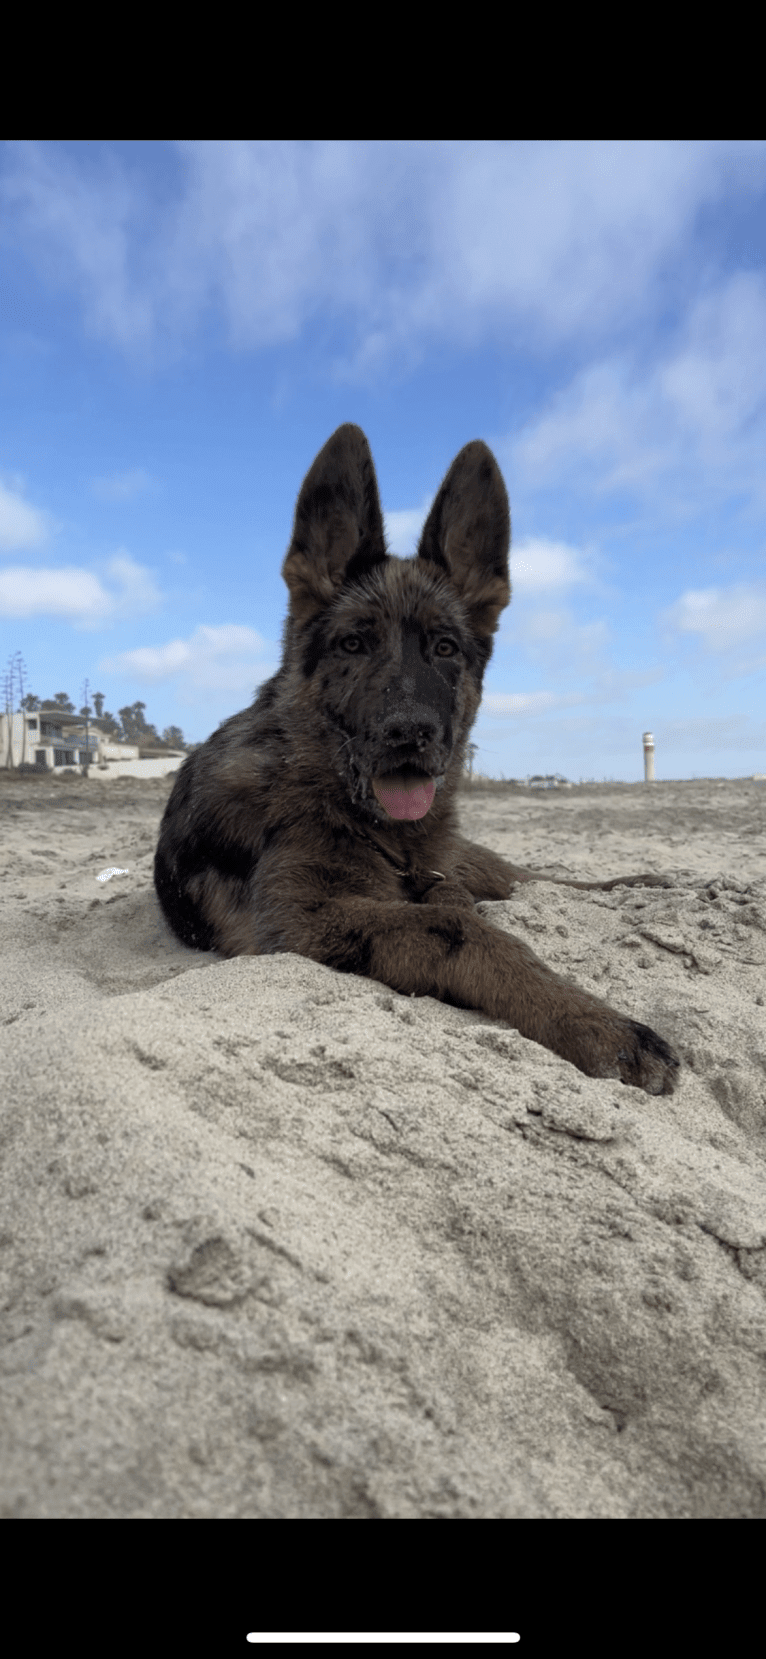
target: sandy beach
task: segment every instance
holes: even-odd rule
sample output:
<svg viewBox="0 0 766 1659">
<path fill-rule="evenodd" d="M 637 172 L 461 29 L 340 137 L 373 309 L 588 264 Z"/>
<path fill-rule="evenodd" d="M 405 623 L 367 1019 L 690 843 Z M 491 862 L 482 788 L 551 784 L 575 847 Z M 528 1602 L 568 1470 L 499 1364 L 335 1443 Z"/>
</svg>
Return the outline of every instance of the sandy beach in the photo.
<svg viewBox="0 0 766 1659">
<path fill-rule="evenodd" d="M 3 1085 L 0 1228 L 0 1515 L 11 1518 L 752 1518 L 766 1515 L 766 836 L 766 784 L 749 780 L 579 786 L 565 792 L 478 788 L 460 798 L 463 831 L 516 862 L 588 879 L 646 871 L 667 874 L 669 886 L 589 894 L 535 882 L 481 913 L 526 939 L 547 963 L 670 1039 L 684 1061 L 680 1087 L 671 1099 L 591 1078 L 498 1022 L 289 956 L 227 960 L 186 950 L 165 930 L 151 882 L 156 833 L 173 780 L 10 777 L 0 777 Z"/>
</svg>

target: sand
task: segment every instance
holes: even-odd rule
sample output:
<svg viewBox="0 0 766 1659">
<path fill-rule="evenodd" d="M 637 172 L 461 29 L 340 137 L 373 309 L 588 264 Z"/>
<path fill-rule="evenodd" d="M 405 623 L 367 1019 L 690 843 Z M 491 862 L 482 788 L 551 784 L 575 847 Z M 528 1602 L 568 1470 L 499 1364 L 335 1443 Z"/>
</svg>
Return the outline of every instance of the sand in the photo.
<svg viewBox="0 0 766 1659">
<path fill-rule="evenodd" d="M 498 1022 L 289 957 L 227 961 L 187 951 L 166 933 L 151 884 L 153 845 L 172 780 L 142 782 L 0 779 L 3 1087 L 0 1205 L 0 1515 L 25 1518 L 747 1518 L 766 1515 L 766 840 L 766 785 L 743 781 L 476 792 L 460 807 L 464 832 L 518 861 L 583 876 L 666 870 L 671 887 L 589 894 L 536 883 L 482 912 L 527 939 L 548 963 L 669 1037 L 684 1060 L 681 1088 L 668 1100 L 583 1074 Z M 97 883 L 109 866 L 130 872 Z"/>
</svg>

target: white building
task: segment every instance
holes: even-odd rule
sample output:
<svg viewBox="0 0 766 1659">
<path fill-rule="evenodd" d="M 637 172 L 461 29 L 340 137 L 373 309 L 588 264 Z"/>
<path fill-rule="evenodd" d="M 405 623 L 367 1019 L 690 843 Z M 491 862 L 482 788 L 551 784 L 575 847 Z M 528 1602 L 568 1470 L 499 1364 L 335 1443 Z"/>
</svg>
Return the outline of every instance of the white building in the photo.
<svg viewBox="0 0 766 1659">
<path fill-rule="evenodd" d="M 95 769 L 100 777 L 127 775 L 139 777 L 163 776 L 178 769 L 186 757 L 182 751 L 141 751 L 138 745 L 117 744 L 107 738 L 101 730 L 97 719 L 89 719 L 87 737 L 83 717 L 51 709 L 0 715 L 0 769 L 30 765 L 54 773 L 73 768 L 80 770 L 87 764 Z"/>
</svg>

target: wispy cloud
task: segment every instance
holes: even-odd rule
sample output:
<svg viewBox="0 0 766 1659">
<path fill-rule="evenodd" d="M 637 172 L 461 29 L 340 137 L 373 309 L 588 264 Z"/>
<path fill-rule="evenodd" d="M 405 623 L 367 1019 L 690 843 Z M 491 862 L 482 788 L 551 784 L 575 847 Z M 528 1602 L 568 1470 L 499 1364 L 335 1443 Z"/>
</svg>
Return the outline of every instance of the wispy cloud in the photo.
<svg viewBox="0 0 766 1659">
<path fill-rule="evenodd" d="M 690 235 L 700 210 L 724 197 L 746 196 L 764 182 L 766 147 L 761 141 L 480 142 L 202 141 L 156 147 L 135 167 L 129 150 L 13 143 L 6 147 L 2 187 L 8 230 L 50 274 L 53 250 L 57 280 L 77 289 L 91 330 L 129 351 L 152 349 L 162 331 L 180 340 L 194 331 L 211 303 L 226 316 L 233 344 L 246 349 L 294 339 L 320 309 L 356 320 L 352 356 L 363 379 L 427 336 L 474 343 L 499 326 L 530 347 L 586 337 L 594 342 L 667 301 L 669 258 Z"/>
<path fill-rule="evenodd" d="M 109 501 L 128 501 L 152 488 L 152 478 L 143 468 L 134 468 L 121 473 L 94 479 L 91 486 L 93 492 L 98 498 Z"/>
<path fill-rule="evenodd" d="M 53 526 L 53 521 L 50 514 L 25 500 L 19 487 L 11 487 L 0 482 L 0 552 L 10 552 L 42 545 L 49 539 Z"/>
<path fill-rule="evenodd" d="M 623 351 L 581 370 L 510 446 L 512 474 L 527 488 L 563 486 L 598 495 L 623 490 L 640 499 L 663 495 L 665 513 L 679 516 L 698 511 L 705 501 L 745 490 L 766 499 L 763 453 L 766 434 L 766 283 L 760 274 L 738 273 L 693 305 L 678 332 L 655 347 L 653 362 L 638 361 Z"/>
<path fill-rule="evenodd" d="M 693 261 L 698 222 L 704 209 L 748 200 L 766 180 L 766 142 L 762 141 L 384 142 L 200 141 L 146 147 L 7 143 L 0 176 L 6 235 L 54 282 L 77 290 L 89 330 L 142 357 L 185 348 L 212 309 L 224 317 L 234 350 L 253 350 L 293 341 L 322 314 L 345 325 L 331 373 L 369 383 L 390 370 L 400 375 L 438 339 L 473 347 L 489 339 L 544 356 L 572 343 L 584 364 L 522 433 L 499 446 L 521 487 L 567 486 L 598 495 L 621 490 L 641 498 L 673 493 L 669 510 L 682 518 L 697 510 L 703 494 L 766 492 L 762 461 L 766 410 L 766 285 L 761 273 L 724 271 L 707 249 L 703 275 Z M 127 500 L 151 483 L 141 468 L 93 484 L 104 499 Z M 397 549 L 411 551 L 420 515 L 396 512 L 388 518 Z"/>
<path fill-rule="evenodd" d="M 127 349 L 148 338 L 154 326 L 155 312 L 151 280 L 135 275 L 132 256 L 140 248 L 148 207 L 144 185 L 107 147 L 99 150 L 97 165 L 82 147 L 76 158 L 61 147 L 22 142 L 7 144 L 0 188 L 5 205 L 6 231 L 16 239 L 20 235 L 51 286 L 74 287 L 82 297 L 90 330 Z"/>
</svg>

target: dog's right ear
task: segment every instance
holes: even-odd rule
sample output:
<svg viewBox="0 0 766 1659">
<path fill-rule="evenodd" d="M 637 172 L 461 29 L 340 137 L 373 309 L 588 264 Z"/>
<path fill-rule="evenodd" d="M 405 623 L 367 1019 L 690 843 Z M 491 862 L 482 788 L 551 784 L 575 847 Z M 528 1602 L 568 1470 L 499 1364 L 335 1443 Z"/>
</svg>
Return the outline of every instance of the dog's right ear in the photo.
<svg viewBox="0 0 766 1659">
<path fill-rule="evenodd" d="M 301 626 L 331 602 L 342 586 L 388 557 L 374 464 L 367 439 L 359 427 L 349 422 L 339 427 L 318 454 L 303 482 L 297 501 L 291 542 L 281 570 L 290 593 L 290 616 Z"/>
</svg>

